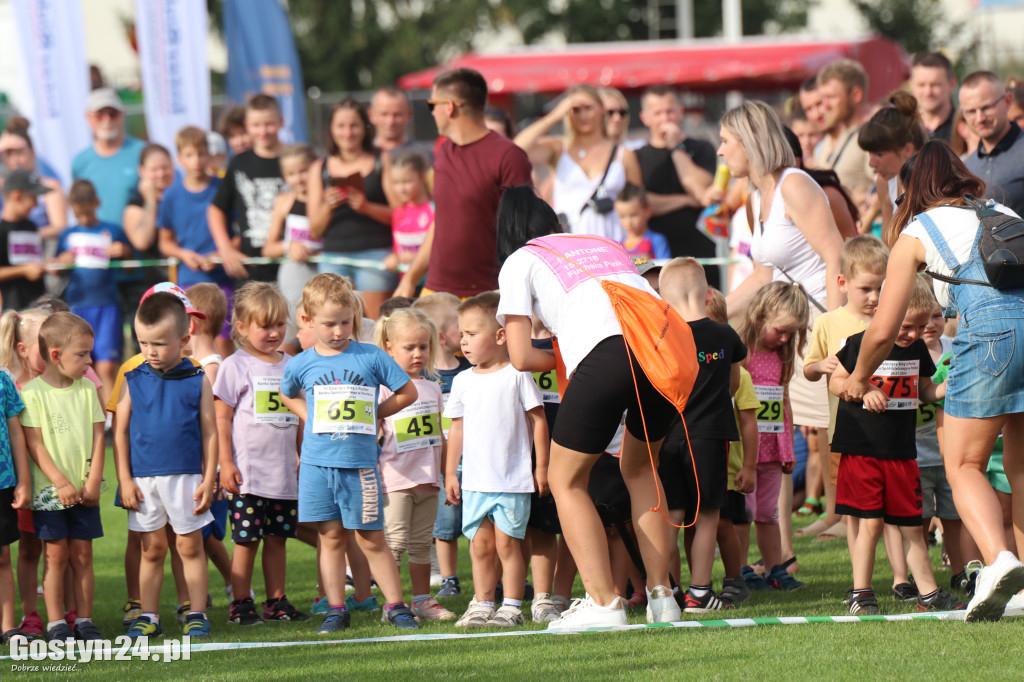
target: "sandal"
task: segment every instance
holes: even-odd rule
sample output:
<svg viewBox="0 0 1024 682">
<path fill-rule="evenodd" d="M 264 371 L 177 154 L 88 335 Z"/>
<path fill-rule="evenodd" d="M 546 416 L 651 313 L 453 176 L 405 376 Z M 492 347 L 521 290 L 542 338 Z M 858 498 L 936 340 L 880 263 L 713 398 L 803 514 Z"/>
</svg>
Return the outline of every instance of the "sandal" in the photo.
<svg viewBox="0 0 1024 682">
<path fill-rule="evenodd" d="M 793 514 L 803 517 L 815 516 L 821 514 L 823 510 L 823 506 L 819 500 L 815 498 L 807 497 L 801 506 Z"/>
<path fill-rule="evenodd" d="M 794 555 L 789 559 L 781 563 L 777 568 L 781 568 L 791 575 L 795 575 L 799 571 L 800 567 L 796 555 Z"/>
</svg>

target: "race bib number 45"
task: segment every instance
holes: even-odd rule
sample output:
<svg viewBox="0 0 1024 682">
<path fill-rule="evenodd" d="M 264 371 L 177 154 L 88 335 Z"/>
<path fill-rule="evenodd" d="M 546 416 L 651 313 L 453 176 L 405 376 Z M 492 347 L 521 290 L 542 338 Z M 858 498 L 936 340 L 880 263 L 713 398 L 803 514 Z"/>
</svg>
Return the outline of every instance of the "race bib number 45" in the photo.
<svg viewBox="0 0 1024 682">
<path fill-rule="evenodd" d="M 870 379 L 871 383 L 880 389 L 888 399 L 886 410 L 916 410 L 919 404 L 918 383 L 920 368 L 920 360 L 908 360 L 904 361 L 886 360 L 881 363 L 878 368 Z"/>
<path fill-rule="evenodd" d="M 375 387 L 348 385 L 324 385 L 314 387 L 313 433 L 331 433 L 376 435 L 377 430 L 376 419 L 376 391 Z"/>
<path fill-rule="evenodd" d="M 441 444 L 441 426 L 440 415 L 437 410 L 437 403 L 430 401 L 418 401 L 391 417 L 396 437 L 397 452 L 401 453 Z"/>
<path fill-rule="evenodd" d="M 784 387 L 778 386 L 754 385 L 756 397 L 761 402 L 756 418 L 759 433 L 782 433 L 784 429 L 784 413 L 783 409 Z"/>
<path fill-rule="evenodd" d="M 270 376 L 254 376 L 253 380 L 254 402 L 254 421 L 258 424 L 298 424 L 298 418 L 281 402 L 280 389 L 280 377 Z"/>
</svg>

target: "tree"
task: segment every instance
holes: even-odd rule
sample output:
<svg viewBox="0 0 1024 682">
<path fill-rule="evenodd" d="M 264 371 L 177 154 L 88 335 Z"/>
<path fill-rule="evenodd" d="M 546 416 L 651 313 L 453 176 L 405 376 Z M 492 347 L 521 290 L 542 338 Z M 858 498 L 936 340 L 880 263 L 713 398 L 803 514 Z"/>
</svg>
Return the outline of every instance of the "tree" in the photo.
<svg viewBox="0 0 1024 682">
<path fill-rule="evenodd" d="M 937 48 L 949 38 L 960 32 L 963 27 L 960 23 L 948 22 L 948 13 L 941 0 L 852 0 L 853 4 L 864 17 L 870 30 L 901 44 L 908 53 L 912 54 Z"/>
</svg>

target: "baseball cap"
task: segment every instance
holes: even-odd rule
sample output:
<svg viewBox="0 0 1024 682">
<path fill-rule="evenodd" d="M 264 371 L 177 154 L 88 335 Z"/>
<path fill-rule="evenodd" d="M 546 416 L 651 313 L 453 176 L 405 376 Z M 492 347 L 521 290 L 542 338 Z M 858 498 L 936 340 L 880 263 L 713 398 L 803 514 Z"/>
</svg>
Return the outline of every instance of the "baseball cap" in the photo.
<svg viewBox="0 0 1024 682">
<path fill-rule="evenodd" d="M 632 256 L 632 261 L 639 274 L 642 275 L 653 270 L 659 270 L 662 268 L 655 261 L 645 256 Z"/>
<path fill-rule="evenodd" d="M 215 131 L 211 131 L 207 133 L 208 152 L 212 156 L 214 156 L 227 153 L 227 144 L 223 136 L 219 133 Z"/>
<path fill-rule="evenodd" d="M 119 96 L 115 90 L 111 88 L 98 88 L 90 92 L 87 98 L 86 107 L 86 112 L 96 112 L 106 108 L 112 108 L 120 112 L 124 112 L 125 108 Z"/>
<path fill-rule="evenodd" d="M 196 310 L 192 305 L 184 290 L 172 282 L 166 281 L 157 284 L 153 286 L 144 293 L 140 300 L 140 304 L 153 294 L 161 292 L 165 292 L 173 294 L 182 302 L 185 307 L 187 314 L 196 316 L 200 319 L 207 319 L 205 314 Z"/>
<path fill-rule="evenodd" d="M 10 172 L 5 176 L 3 190 L 4 194 L 15 191 L 20 191 L 35 196 L 39 196 L 50 191 L 50 188 L 44 186 L 41 182 L 40 176 L 34 172 L 26 169 L 18 169 Z"/>
</svg>

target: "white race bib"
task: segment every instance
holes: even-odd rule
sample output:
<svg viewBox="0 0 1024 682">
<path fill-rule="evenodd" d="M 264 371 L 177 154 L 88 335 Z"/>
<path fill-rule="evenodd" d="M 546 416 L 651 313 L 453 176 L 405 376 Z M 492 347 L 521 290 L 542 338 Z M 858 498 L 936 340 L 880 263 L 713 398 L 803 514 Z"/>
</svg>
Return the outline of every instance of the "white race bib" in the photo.
<svg viewBox="0 0 1024 682">
<path fill-rule="evenodd" d="M 916 410 L 919 404 L 918 381 L 920 370 L 920 359 L 899 361 L 893 360 L 884 360 L 870 378 L 870 382 L 884 393 L 888 399 L 886 410 Z"/>
<path fill-rule="evenodd" d="M 367 386 L 345 385 L 322 385 L 314 387 L 313 433 L 345 433 L 373 435 L 377 434 L 376 413 L 376 388 Z"/>
<path fill-rule="evenodd" d="M 74 254 L 76 267 L 90 269 L 108 269 L 110 261 L 109 252 L 112 243 L 112 239 L 109 233 L 92 234 L 81 232 L 69 234 L 67 240 L 69 250 Z"/>
<path fill-rule="evenodd" d="M 323 241 L 311 239 L 310 234 L 309 219 L 305 216 L 288 214 L 285 219 L 284 232 L 284 239 L 286 246 L 293 241 L 301 243 L 308 247 L 311 251 L 316 252 L 320 251 L 323 246 Z"/>
<path fill-rule="evenodd" d="M 755 394 L 760 403 L 760 407 L 757 413 L 757 424 L 759 433 L 782 433 L 785 429 L 783 404 L 784 394 L 784 386 L 754 385 Z"/>
<path fill-rule="evenodd" d="M 42 242 L 38 232 L 16 231 L 8 233 L 8 261 L 10 265 L 21 265 L 31 263 L 43 263 Z"/>
<path fill-rule="evenodd" d="M 276 376 L 253 376 L 252 381 L 252 387 L 254 398 L 254 421 L 258 424 L 298 424 L 298 417 L 289 410 L 281 401 L 280 388 L 281 378 Z"/>
<path fill-rule="evenodd" d="M 396 439 L 397 452 L 401 453 L 433 446 L 441 446 L 441 425 L 440 414 L 437 410 L 437 402 L 425 400 L 416 402 L 387 419 L 392 423 Z"/>
</svg>

